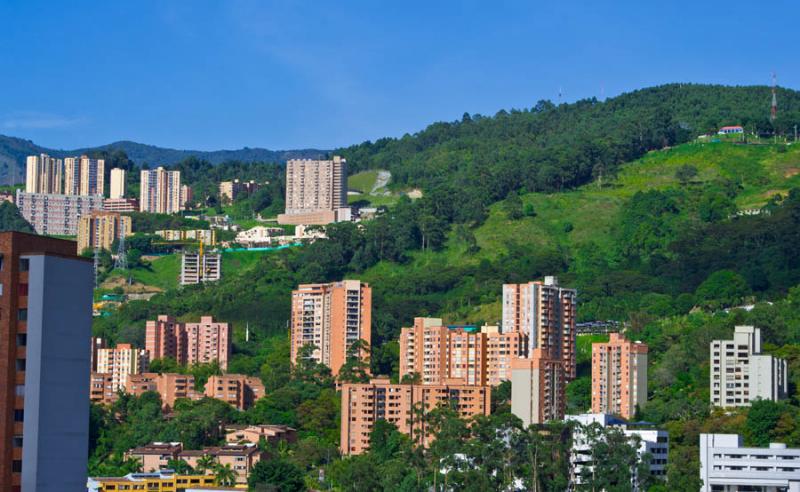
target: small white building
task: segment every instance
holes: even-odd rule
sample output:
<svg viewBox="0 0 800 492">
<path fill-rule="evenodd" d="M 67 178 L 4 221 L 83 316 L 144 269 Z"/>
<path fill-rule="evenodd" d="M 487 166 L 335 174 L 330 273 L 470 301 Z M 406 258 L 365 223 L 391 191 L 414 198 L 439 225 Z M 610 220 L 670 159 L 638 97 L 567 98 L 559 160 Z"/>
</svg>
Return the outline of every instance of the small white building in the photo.
<svg viewBox="0 0 800 492">
<path fill-rule="evenodd" d="M 742 126 L 735 125 L 737 126 L 725 126 L 719 129 L 718 134 L 719 135 L 737 134 L 741 134 L 745 132 Z"/>
<path fill-rule="evenodd" d="M 742 437 L 736 434 L 700 434 L 700 451 L 701 473 L 700 477 L 703 482 L 701 492 L 729 492 L 742 491 L 779 492 L 800 492 L 800 449 L 787 448 L 784 443 L 771 443 L 768 448 L 748 448 L 742 446 Z"/>
<path fill-rule="evenodd" d="M 581 484 L 581 472 L 587 467 L 591 467 L 591 450 L 586 438 L 582 431 L 582 427 L 597 424 L 604 428 L 611 427 L 617 428 L 633 442 L 634 436 L 638 436 L 640 440 L 638 452 L 641 459 L 646 454 L 650 454 L 650 471 L 652 476 L 663 479 L 666 475 L 666 468 L 669 449 L 669 434 L 667 430 L 653 429 L 647 424 L 633 424 L 611 415 L 600 413 L 587 413 L 589 414 L 569 415 L 564 416 L 566 421 L 573 421 L 580 424 L 573 434 L 573 442 L 570 455 L 571 473 L 570 478 L 573 484 Z M 638 484 L 633 484 L 632 490 L 638 490 Z"/>
</svg>

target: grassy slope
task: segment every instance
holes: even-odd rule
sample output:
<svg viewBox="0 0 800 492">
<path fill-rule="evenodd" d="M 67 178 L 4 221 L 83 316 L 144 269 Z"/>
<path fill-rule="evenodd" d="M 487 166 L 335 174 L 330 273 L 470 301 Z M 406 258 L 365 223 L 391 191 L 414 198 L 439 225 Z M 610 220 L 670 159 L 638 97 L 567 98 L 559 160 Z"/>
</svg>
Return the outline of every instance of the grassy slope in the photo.
<svg viewBox="0 0 800 492">
<path fill-rule="evenodd" d="M 737 205 L 742 209 L 761 206 L 775 193 L 784 193 L 793 186 L 800 186 L 800 145 L 783 147 L 787 152 L 779 152 L 777 146 L 767 145 L 747 146 L 724 143 L 696 143 L 650 153 L 641 159 L 625 165 L 615 179 L 604 182 L 602 188 L 593 183 L 576 190 L 557 194 L 530 193 L 522 196 L 524 204 L 533 204 L 537 215 L 514 221 L 508 220 L 500 203 L 493 204 L 486 222 L 473 231 L 482 250 L 474 255 L 467 255 L 463 244 L 452 233 L 445 249 L 439 252 L 415 253 L 409 265 L 400 266 L 384 262 L 365 272 L 362 278 L 369 282 L 385 282 L 402 269 L 412 269 L 424 273 L 426 266 L 437 263 L 460 264 L 498 257 L 511 239 L 534 248 L 576 247 L 590 242 L 605 250 L 612 242 L 613 228 L 621 205 L 637 192 L 680 185 L 674 176 L 677 168 L 684 164 L 694 165 L 699 172 L 695 182 L 707 181 L 719 178 L 737 179 L 742 182 L 743 189 L 737 199 Z M 462 310 L 458 313 L 438 313 L 449 321 L 497 320 L 500 315 L 500 299 L 470 308 L 467 314 Z M 567 233 L 564 228 L 567 221 L 573 225 L 572 231 Z"/>
<path fill-rule="evenodd" d="M 352 195 L 348 195 L 348 203 L 352 203 L 364 200 L 370 202 L 370 206 L 376 207 L 384 205 L 389 206 L 393 204 L 397 201 L 398 197 L 397 193 L 391 193 L 390 195 L 376 194 L 371 193 L 376 181 L 379 170 L 366 170 L 348 177 L 348 189 L 354 191 L 360 191 L 362 194 Z M 386 188 L 381 188 L 380 192 L 387 191 Z"/>
</svg>

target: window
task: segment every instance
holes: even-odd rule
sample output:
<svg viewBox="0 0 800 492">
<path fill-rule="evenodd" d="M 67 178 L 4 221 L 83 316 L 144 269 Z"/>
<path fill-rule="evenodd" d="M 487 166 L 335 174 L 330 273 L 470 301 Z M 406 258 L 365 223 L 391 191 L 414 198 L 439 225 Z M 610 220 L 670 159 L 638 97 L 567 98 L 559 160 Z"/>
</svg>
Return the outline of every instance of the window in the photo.
<svg viewBox="0 0 800 492">
<path fill-rule="evenodd" d="M 16 359 L 16 370 L 19 371 L 25 371 L 26 369 L 26 359 Z"/>
<path fill-rule="evenodd" d="M 20 283 L 18 286 L 18 295 L 21 296 L 28 296 L 28 283 Z"/>
<path fill-rule="evenodd" d="M 19 448 L 23 447 L 23 437 L 20 435 L 14 435 L 12 439 L 12 444 L 14 448 Z"/>
<path fill-rule="evenodd" d="M 18 310 L 18 314 L 17 319 L 19 321 L 27 321 L 28 313 L 28 312 L 27 308 L 22 308 Z"/>
<path fill-rule="evenodd" d="M 27 342 L 27 335 L 26 333 L 22 333 L 16 335 L 17 346 L 26 346 Z"/>
<path fill-rule="evenodd" d="M 17 384 L 15 389 L 16 395 L 17 396 L 23 397 L 25 393 L 25 385 L 23 384 Z"/>
<path fill-rule="evenodd" d="M 15 409 L 14 412 L 14 421 L 17 422 L 23 422 L 24 420 L 24 410 L 22 409 Z"/>
<path fill-rule="evenodd" d="M 12 472 L 17 473 L 21 473 L 22 471 L 22 464 L 21 460 L 14 460 L 12 463 Z"/>
<path fill-rule="evenodd" d="M 21 258 L 19 264 L 19 268 L 21 272 L 25 272 L 29 271 L 30 265 L 30 260 L 27 258 Z"/>
</svg>

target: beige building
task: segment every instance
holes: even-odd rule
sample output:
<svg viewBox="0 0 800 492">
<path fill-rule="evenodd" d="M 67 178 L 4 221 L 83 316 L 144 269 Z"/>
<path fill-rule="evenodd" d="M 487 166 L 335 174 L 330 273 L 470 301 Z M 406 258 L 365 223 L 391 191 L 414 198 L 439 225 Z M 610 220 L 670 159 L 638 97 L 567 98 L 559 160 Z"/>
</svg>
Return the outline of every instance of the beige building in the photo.
<svg viewBox="0 0 800 492">
<path fill-rule="evenodd" d="M 126 182 L 126 170 L 119 168 L 115 168 L 110 170 L 110 199 L 120 199 L 125 197 L 127 187 Z"/>
<path fill-rule="evenodd" d="M 362 339 L 368 346 L 371 342 L 371 288 L 358 280 L 346 280 L 339 282 L 324 284 L 303 284 L 292 292 L 291 331 L 291 363 L 296 366 L 299 350 L 307 344 L 315 347 L 312 356 L 317 361 L 330 367 L 333 375 L 337 375 L 342 365 L 346 362 L 349 349 L 354 342 Z"/>
<path fill-rule="evenodd" d="M 26 167 L 26 193 L 49 194 L 61 194 L 63 191 L 63 163 L 62 159 L 54 158 L 46 154 L 27 156 Z"/>
<path fill-rule="evenodd" d="M 90 375 L 90 401 L 97 404 L 110 405 L 114 403 L 118 398 L 118 392 L 113 389 L 114 383 L 112 374 L 92 371 Z"/>
<path fill-rule="evenodd" d="M 183 446 L 181 442 L 153 442 L 153 443 L 131 449 L 125 455 L 125 459 L 134 459 L 139 461 L 141 465 L 141 470 L 146 473 L 159 471 L 163 469 L 169 469 L 169 460 L 177 460 L 179 455 L 183 450 Z"/>
<path fill-rule="evenodd" d="M 275 444 L 280 441 L 285 441 L 289 443 L 294 443 L 297 439 L 297 431 L 290 427 L 283 425 L 276 425 L 261 424 L 248 426 L 238 425 L 230 425 L 225 428 L 225 439 L 228 444 L 236 444 L 251 443 L 258 444 L 262 438 L 269 444 Z"/>
<path fill-rule="evenodd" d="M 125 453 L 125 458 L 138 460 L 141 464 L 142 469 L 145 473 L 158 471 L 169 468 L 169 460 L 184 460 L 189 466 L 196 468 L 201 458 L 205 456 L 212 456 L 215 462 L 223 466 L 229 465 L 236 474 L 237 484 L 246 484 L 251 470 L 264 456 L 256 444 L 227 444 L 223 446 L 207 447 L 200 450 L 184 450 L 182 442 L 156 442 L 132 449 Z"/>
<path fill-rule="evenodd" d="M 475 327 L 463 326 L 443 326 L 441 318 L 415 318 L 413 327 L 402 328 L 399 341 L 400 349 L 400 378 L 419 374 L 421 384 L 446 384 L 497 385 L 511 378 L 511 359 L 527 355 L 526 338 L 520 333 L 500 333 L 497 327 L 485 326 L 479 330 Z"/>
<path fill-rule="evenodd" d="M 140 181 L 140 211 L 144 212 L 164 214 L 173 214 L 184 210 L 186 201 L 181 184 L 180 171 L 170 171 L 158 166 L 156 170 L 142 170 Z"/>
<path fill-rule="evenodd" d="M 220 199 L 225 203 L 230 203 L 236 200 L 237 197 L 244 194 L 248 195 L 257 191 L 261 186 L 260 184 L 254 181 L 241 181 L 238 179 L 231 181 L 224 181 L 220 183 L 219 188 Z"/>
<path fill-rule="evenodd" d="M 415 441 L 426 446 L 433 440 L 434 436 L 428 431 L 425 421 L 417 419 L 414 410 L 418 405 L 425 413 L 441 405 L 450 405 L 457 410 L 460 417 L 465 419 L 480 415 L 489 415 L 491 407 L 491 388 L 487 386 L 461 385 L 423 385 L 391 384 L 388 379 L 374 379 L 368 384 L 343 384 L 342 389 L 341 416 L 341 438 L 340 451 L 345 455 L 361 454 L 369 449 L 369 436 L 376 421 L 384 420 L 395 425 L 401 433 L 411 436 Z"/>
<path fill-rule="evenodd" d="M 286 203 L 285 214 L 278 215 L 278 222 L 282 224 L 299 224 L 322 225 L 339 220 L 343 220 L 347 213 L 347 169 L 346 160 L 338 156 L 334 156 L 332 160 L 293 159 L 287 162 L 286 189 Z"/>
<path fill-rule="evenodd" d="M 567 382 L 565 377 L 564 362 L 561 358 L 552 357 L 545 351 L 541 349 L 533 349 L 530 358 L 512 360 L 512 404 L 511 409 L 513 414 L 520 418 L 526 427 L 532 424 L 539 424 L 554 420 L 563 420 L 565 410 L 565 387 Z"/>
<path fill-rule="evenodd" d="M 521 332 L 529 337 L 529 353 L 538 348 L 548 351 L 550 355 L 564 360 L 568 380 L 575 378 L 576 366 L 575 350 L 576 344 L 576 308 L 577 294 L 576 290 L 559 286 L 557 277 L 548 276 L 542 281 L 530 282 L 526 284 L 507 284 L 503 285 L 502 332 Z"/>
<path fill-rule="evenodd" d="M 78 157 L 64 158 L 64 193 L 68 195 L 104 195 L 105 187 L 105 161 L 102 159 L 92 159 L 85 155 Z"/>
<path fill-rule="evenodd" d="M 21 214 L 34 228 L 39 235 L 76 236 L 78 231 L 79 218 L 92 212 L 102 210 L 103 206 L 103 198 L 98 195 L 74 195 L 29 193 L 17 190 L 16 204 Z"/>
<path fill-rule="evenodd" d="M 637 407 L 643 406 L 647 400 L 647 375 L 648 349 L 647 345 L 640 342 L 630 342 L 618 333 L 611 333 L 607 343 L 592 343 L 592 412 L 616 415 L 628 420 L 634 417 Z"/>
<path fill-rule="evenodd" d="M 148 354 L 146 350 L 138 349 L 133 347 L 129 344 L 119 344 L 114 348 L 103 348 L 98 350 L 97 357 L 97 372 L 110 375 L 111 377 L 111 391 L 115 392 L 124 389 L 129 375 L 134 374 L 140 374 L 147 371 L 149 360 Z"/>
<path fill-rule="evenodd" d="M 132 222 L 131 217 L 121 215 L 117 212 L 95 211 L 87 215 L 83 215 L 80 219 L 78 225 L 77 243 L 79 254 L 86 249 L 102 248 L 111 251 L 114 240 L 132 234 L 131 226 Z"/>
</svg>

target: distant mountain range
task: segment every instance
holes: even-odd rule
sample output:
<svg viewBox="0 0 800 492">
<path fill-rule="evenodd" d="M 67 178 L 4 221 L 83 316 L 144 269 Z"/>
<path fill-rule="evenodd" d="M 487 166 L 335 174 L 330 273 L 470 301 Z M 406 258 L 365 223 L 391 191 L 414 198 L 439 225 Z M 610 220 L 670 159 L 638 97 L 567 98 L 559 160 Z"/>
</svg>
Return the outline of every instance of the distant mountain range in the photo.
<svg viewBox="0 0 800 492">
<path fill-rule="evenodd" d="M 25 160 L 28 155 L 44 153 L 57 157 L 65 157 L 93 151 L 112 150 L 123 150 L 129 158 L 139 165 L 146 164 L 151 166 L 160 165 L 171 165 L 193 156 L 217 164 L 231 160 L 246 162 L 262 161 L 284 163 L 287 159 L 298 158 L 319 158 L 329 151 L 317 149 L 306 149 L 277 151 L 260 148 L 244 148 L 235 150 L 202 151 L 165 148 L 128 141 L 121 141 L 96 147 L 71 150 L 59 150 L 42 147 L 29 140 L 8 136 L 0 135 L 0 184 L 12 184 L 24 182 L 25 172 Z"/>
</svg>

